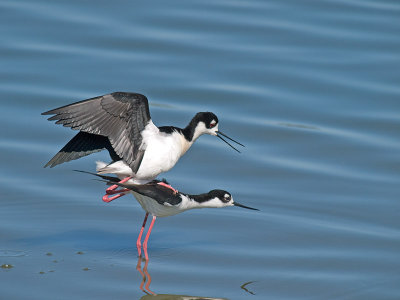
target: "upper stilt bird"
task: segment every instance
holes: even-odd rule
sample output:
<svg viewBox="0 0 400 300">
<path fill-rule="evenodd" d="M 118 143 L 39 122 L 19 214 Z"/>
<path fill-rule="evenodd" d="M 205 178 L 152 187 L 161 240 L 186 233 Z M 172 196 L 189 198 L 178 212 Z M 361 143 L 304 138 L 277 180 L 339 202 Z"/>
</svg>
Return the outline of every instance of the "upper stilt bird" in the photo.
<svg viewBox="0 0 400 300">
<path fill-rule="evenodd" d="M 81 101 L 42 113 L 42 115 L 55 115 L 47 119 L 79 131 L 45 166 L 53 167 L 59 164 L 83 157 L 90 154 L 104 149 L 108 150 L 112 160 L 111 164 L 98 166 L 97 170 L 99 174 L 116 174 L 120 179 L 129 178 L 131 183 L 142 184 L 152 181 L 161 173 L 170 170 L 200 136 L 204 134 L 210 134 L 218 137 L 238 152 L 224 137 L 242 146 L 243 145 L 227 136 L 218 129 L 218 117 L 212 112 L 198 112 L 184 129 L 172 126 L 156 127 L 151 120 L 147 98 L 143 94 L 123 92 L 116 92 Z"/>
</svg>

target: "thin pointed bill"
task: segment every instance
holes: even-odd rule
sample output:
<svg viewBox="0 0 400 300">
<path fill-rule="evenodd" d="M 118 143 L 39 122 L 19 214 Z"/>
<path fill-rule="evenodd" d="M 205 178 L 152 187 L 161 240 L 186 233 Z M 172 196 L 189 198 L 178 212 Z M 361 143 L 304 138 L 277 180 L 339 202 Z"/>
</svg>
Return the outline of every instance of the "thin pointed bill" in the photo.
<svg viewBox="0 0 400 300">
<path fill-rule="evenodd" d="M 217 133 L 217 137 L 219 138 L 227 144 L 236 151 L 240 153 L 242 153 L 239 150 L 232 145 L 226 140 L 221 136 L 223 136 L 228 139 L 243 147 L 245 147 L 244 145 L 236 141 L 220 131 L 215 132 Z"/>
<path fill-rule="evenodd" d="M 233 205 L 236 206 L 252 210 L 256 210 L 259 211 L 259 209 L 254 208 L 246 206 L 236 202 L 234 202 Z"/>
</svg>

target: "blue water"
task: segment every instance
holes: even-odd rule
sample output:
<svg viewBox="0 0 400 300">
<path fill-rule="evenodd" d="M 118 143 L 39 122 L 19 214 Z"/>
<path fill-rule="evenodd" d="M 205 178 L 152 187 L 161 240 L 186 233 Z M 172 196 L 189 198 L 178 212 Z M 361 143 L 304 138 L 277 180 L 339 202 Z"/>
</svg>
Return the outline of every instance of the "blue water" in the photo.
<svg viewBox="0 0 400 300">
<path fill-rule="evenodd" d="M 0 172 L 0 299 L 187 299 L 180 295 L 216 299 L 400 299 L 400 293 L 400 84 L 400 2 L 387 0 L 307 1 L 195 1 L 44 1 L 2 0 L 0 4 L 0 102 L 1 106 L 0 135 L 1 167 Z M 185 126 L 197 111 L 211 111 L 219 116 L 221 130 L 247 146 L 240 155 L 214 137 L 204 135 L 165 177 L 179 190 L 190 193 L 202 193 L 217 188 L 228 190 L 238 202 L 262 210 L 258 212 L 236 208 L 193 210 L 173 217 L 157 219 L 149 243 L 149 261 L 146 269 L 152 280 L 147 289 L 159 295 L 154 298 L 141 290 L 141 280 L 135 243 L 145 213 L 130 195 L 107 204 L 101 201 L 105 186 L 84 174 L 75 173 L 74 169 L 93 171 L 95 159 L 109 160 L 106 153 L 100 153 L 50 169 L 42 167 L 75 133 L 71 130 L 48 122 L 41 112 L 60 106 L 115 91 L 141 92 L 149 98 L 151 114 L 155 124 Z"/>
</svg>

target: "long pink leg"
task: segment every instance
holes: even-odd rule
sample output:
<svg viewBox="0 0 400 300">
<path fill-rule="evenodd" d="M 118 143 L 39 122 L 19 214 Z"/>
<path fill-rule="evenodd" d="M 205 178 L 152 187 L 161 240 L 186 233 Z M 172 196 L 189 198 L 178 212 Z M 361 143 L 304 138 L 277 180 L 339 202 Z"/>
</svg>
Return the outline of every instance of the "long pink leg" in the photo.
<svg viewBox="0 0 400 300">
<path fill-rule="evenodd" d="M 106 195 L 103 196 L 102 199 L 105 202 L 110 202 L 116 199 L 125 195 L 125 192 L 127 192 L 130 190 L 128 189 L 115 190 L 120 186 L 116 185 L 113 185 L 106 189 Z M 123 183 L 132 178 L 129 176 L 120 181 L 119 183 Z M 108 196 L 113 194 L 118 194 L 118 195 L 111 197 Z"/>
<path fill-rule="evenodd" d="M 108 195 L 112 195 L 116 194 L 121 193 L 129 192 L 130 190 L 126 188 L 122 189 L 116 190 L 106 190 L 106 194 Z"/>
<path fill-rule="evenodd" d="M 154 223 L 156 219 L 156 216 L 153 216 L 153 218 L 149 228 L 145 239 L 143 245 L 143 249 L 145 253 L 145 259 L 148 260 L 147 246 L 148 240 L 152 230 Z"/>
<path fill-rule="evenodd" d="M 139 258 L 141 255 L 141 238 L 146 224 L 149 213 L 146 213 L 141 229 L 137 240 L 137 244 L 136 242 Z"/>
<path fill-rule="evenodd" d="M 113 185 L 106 189 L 106 191 L 114 190 L 119 187 L 119 186 L 115 184 L 116 185 Z M 133 177 L 129 176 L 125 178 L 118 182 L 120 183 L 124 183 Z"/>
<path fill-rule="evenodd" d="M 179 191 L 175 189 L 170 185 L 164 182 L 158 182 L 157 184 L 161 185 L 170 189 L 175 193 L 173 194 L 177 194 L 178 192 Z"/>
</svg>

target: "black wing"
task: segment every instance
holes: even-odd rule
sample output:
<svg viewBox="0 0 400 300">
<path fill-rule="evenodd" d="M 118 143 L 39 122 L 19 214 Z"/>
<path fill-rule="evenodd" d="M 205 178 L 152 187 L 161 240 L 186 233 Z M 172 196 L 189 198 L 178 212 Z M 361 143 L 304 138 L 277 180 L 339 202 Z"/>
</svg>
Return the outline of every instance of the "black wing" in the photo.
<svg viewBox="0 0 400 300">
<path fill-rule="evenodd" d="M 156 183 L 161 182 L 156 180 L 149 183 L 141 185 L 132 184 L 124 183 L 112 183 L 122 187 L 127 188 L 144 196 L 150 197 L 156 201 L 161 205 L 166 205 L 163 203 L 167 203 L 171 205 L 178 205 L 182 200 L 180 196 L 180 193 L 176 194 L 169 188 L 162 185 Z"/>
<path fill-rule="evenodd" d="M 59 164 L 80 158 L 99 151 L 106 149 L 109 153 L 113 161 L 116 161 L 121 159 L 115 152 L 108 138 L 104 136 L 92 134 L 81 131 L 77 134 L 55 155 L 44 167 L 50 166 L 51 168 Z"/>
<path fill-rule="evenodd" d="M 48 115 L 55 114 L 47 120 L 57 120 L 56 124 L 62 124 L 63 126 L 91 134 L 107 137 L 116 154 L 128 164 L 135 173 L 138 169 L 144 154 L 144 149 L 139 150 L 142 142 L 141 132 L 149 122 L 150 116 L 147 98 L 143 95 L 135 93 L 117 92 L 78 102 L 42 113 L 44 115 Z M 55 165 L 67 161 L 81 157 L 100 150 L 106 148 L 106 143 L 99 143 L 99 138 L 93 142 L 87 141 L 83 150 L 75 147 L 71 140 L 69 144 L 68 150 L 80 153 L 56 158 L 55 156 L 47 165 Z"/>
</svg>

